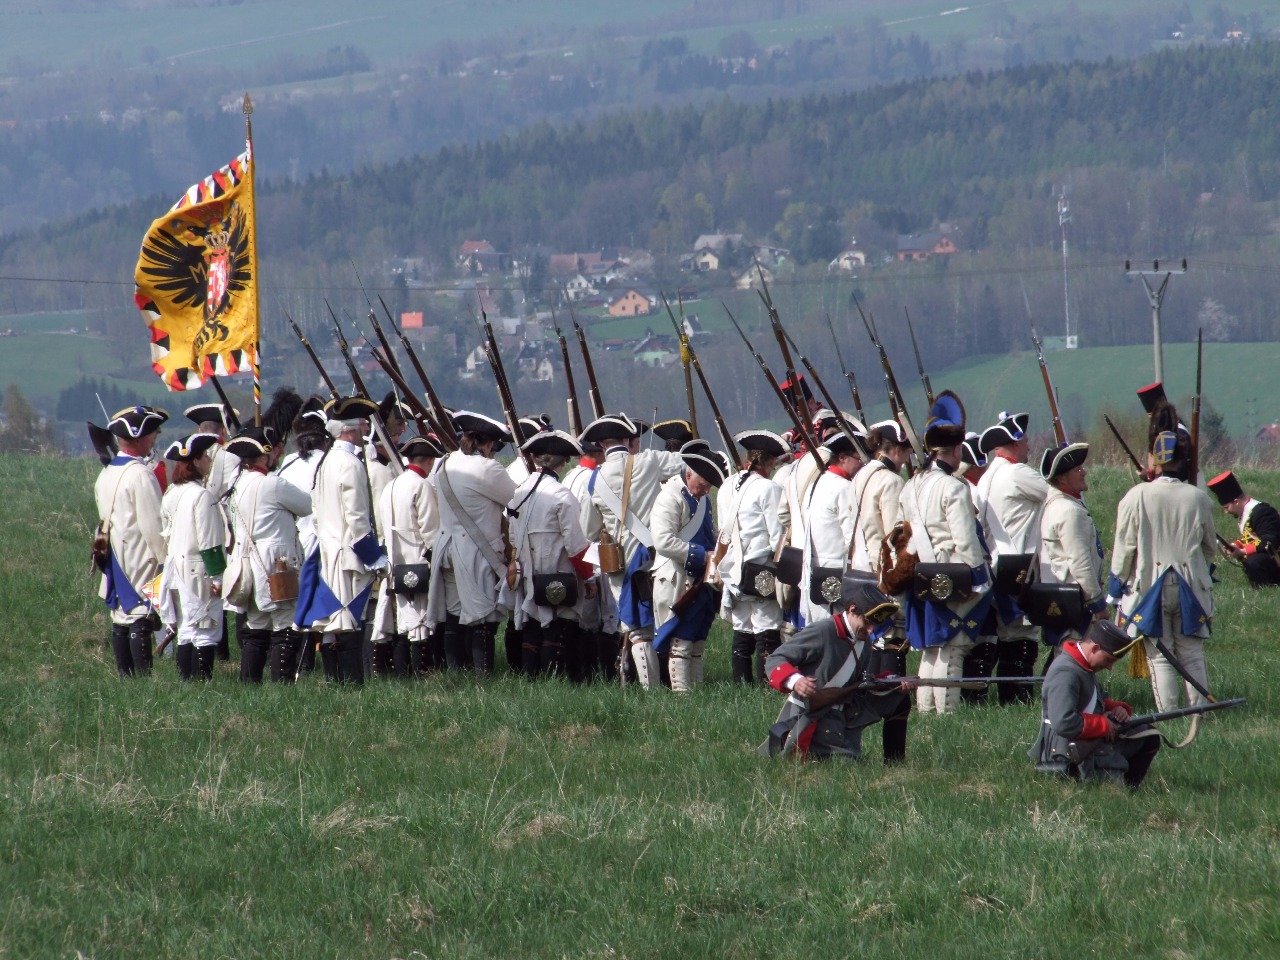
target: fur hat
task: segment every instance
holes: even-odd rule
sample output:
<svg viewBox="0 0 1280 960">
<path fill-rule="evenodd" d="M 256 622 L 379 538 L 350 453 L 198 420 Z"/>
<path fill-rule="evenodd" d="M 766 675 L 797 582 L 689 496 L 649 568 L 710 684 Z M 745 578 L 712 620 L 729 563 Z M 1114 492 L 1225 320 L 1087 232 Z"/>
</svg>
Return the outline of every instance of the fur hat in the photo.
<svg viewBox="0 0 1280 960">
<path fill-rule="evenodd" d="M 952 390 L 945 390 L 935 398 L 925 423 L 924 442 L 927 448 L 931 450 L 950 448 L 960 445 L 965 440 L 965 410 L 960 398 Z"/>
</svg>

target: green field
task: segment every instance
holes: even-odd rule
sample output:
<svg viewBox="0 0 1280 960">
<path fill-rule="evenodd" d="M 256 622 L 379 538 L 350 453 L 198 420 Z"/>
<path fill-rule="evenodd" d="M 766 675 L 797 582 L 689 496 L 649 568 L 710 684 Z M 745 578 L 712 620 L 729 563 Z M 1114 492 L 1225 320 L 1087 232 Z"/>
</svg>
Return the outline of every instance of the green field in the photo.
<svg viewBox="0 0 1280 960">
<path fill-rule="evenodd" d="M 88 461 L 1 457 L 0 635 L 5 639 L 0 686 L 0 875 L 6 901 L 0 926 L 0 957 L 886 957 L 1077 958 L 1106 952 L 1130 958 L 1271 956 L 1280 937 L 1277 723 L 1280 654 L 1274 637 L 1280 594 L 1249 592 L 1236 568 L 1223 569 L 1209 665 L 1217 694 L 1250 697 L 1248 710 L 1210 720 L 1189 750 L 1162 753 L 1141 792 L 1077 787 L 1037 777 L 1023 753 L 1039 722 L 1035 707 L 967 709 L 950 717 L 913 718 L 906 765 L 886 771 L 874 733 L 859 765 L 766 763 L 752 753 L 778 708 L 777 695 L 728 685 L 727 635 L 715 635 L 707 685 L 691 697 L 499 678 L 482 686 L 445 676 L 413 686 L 370 684 L 362 690 L 243 688 L 225 666 L 209 687 L 181 687 L 166 660 L 151 680 L 118 682 L 104 647 L 107 621 L 85 572 L 92 517 L 88 492 L 97 466 Z M 1120 474 L 1096 474 L 1091 503 L 1108 541 Z M 1152 705 L 1149 687 L 1119 674 L 1110 687 L 1142 710 Z M 1265 496 L 1280 496 L 1280 475 L 1244 475 Z"/>
</svg>

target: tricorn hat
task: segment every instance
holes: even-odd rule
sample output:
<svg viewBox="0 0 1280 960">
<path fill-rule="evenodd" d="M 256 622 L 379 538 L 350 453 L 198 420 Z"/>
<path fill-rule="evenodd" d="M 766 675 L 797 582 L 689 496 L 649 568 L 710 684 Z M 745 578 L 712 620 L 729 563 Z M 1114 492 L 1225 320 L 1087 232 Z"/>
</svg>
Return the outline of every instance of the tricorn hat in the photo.
<svg viewBox="0 0 1280 960">
<path fill-rule="evenodd" d="M 206 433 L 195 433 L 186 437 L 180 438 L 169 445 L 165 452 L 164 459 L 185 462 L 191 462 L 197 459 L 205 453 L 218 445 L 219 439 L 217 435 Z"/>
<path fill-rule="evenodd" d="M 896 420 L 888 419 L 871 425 L 869 429 L 871 435 L 875 437 L 878 445 L 888 443 L 900 446 L 907 446 L 910 442 L 905 430 Z"/>
<path fill-rule="evenodd" d="M 305 400 L 293 424 L 293 430 L 295 434 L 323 432 L 326 428 L 327 418 L 325 411 L 325 403 L 317 396 L 312 396 Z"/>
<path fill-rule="evenodd" d="M 256 459 L 270 452 L 272 445 L 263 428 L 251 426 L 244 429 L 234 437 L 229 440 L 225 447 L 227 452 L 236 456 L 245 461 Z"/>
<path fill-rule="evenodd" d="M 694 433 L 689 421 L 682 419 L 670 419 L 655 423 L 652 427 L 652 434 L 665 441 L 682 445 L 695 438 Z"/>
<path fill-rule="evenodd" d="M 506 425 L 499 421 L 477 412 L 464 410 L 456 410 L 452 416 L 454 424 L 458 431 L 463 434 L 469 434 L 484 441 L 496 440 L 505 443 L 512 439 L 511 434 Z"/>
<path fill-rule="evenodd" d="M 109 432 L 115 436 L 124 439 L 139 439 L 156 432 L 169 418 L 167 413 L 159 408 L 142 405 L 137 405 L 120 410 L 112 415 L 107 425 Z"/>
<path fill-rule="evenodd" d="M 898 612 L 899 606 L 892 598 L 882 592 L 873 580 L 847 574 L 841 580 L 840 604 L 844 609 L 852 608 L 871 624 L 876 625 L 882 624 Z"/>
<path fill-rule="evenodd" d="M 412 409 L 405 403 L 399 399 L 394 390 L 386 394 L 378 407 L 378 416 L 386 424 L 393 415 L 407 422 L 413 419 Z"/>
<path fill-rule="evenodd" d="M 969 431 L 961 445 L 961 462 L 976 468 L 984 468 L 987 464 L 987 457 L 980 451 L 980 436 L 975 432 Z"/>
<path fill-rule="evenodd" d="M 554 429 L 550 419 L 545 413 L 537 416 L 522 416 L 517 421 L 517 429 L 521 443 L 532 437 L 536 434 Z"/>
<path fill-rule="evenodd" d="M 758 451 L 766 455 L 776 457 L 783 457 L 790 452 L 790 445 L 784 438 L 772 432 L 765 430 L 746 430 L 734 436 L 735 443 L 747 451 Z"/>
<path fill-rule="evenodd" d="M 643 431 L 638 424 L 624 413 L 602 415 L 588 424 L 578 438 L 582 444 L 599 443 L 611 439 L 633 439 L 642 435 Z"/>
<path fill-rule="evenodd" d="M 679 451 L 685 466 L 692 470 L 714 487 L 718 488 L 726 479 L 727 471 L 723 460 L 712 451 L 706 441 L 695 439 L 685 444 Z"/>
<path fill-rule="evenodd" d="M 399 450 L 402 457 L 407 460 L 413 458 L 439 458 L 445 455 L 443 447 L 434 435 L 429 434 L 425 436 L 414 436 L 402 443 Z"/>
<path fill-rule="evenodd" d="M 380 408 L 374 402 L 362 396 L 332 398 L 323 408 L 328 421 L 334 421 L 348 423 L 365 419 L 369 419 L 378 414 Z"/>
<path fill-rule="evenodd" d="M 238 420 L 239 412 L 220 402 L 207 402 L 190 406 L 183 411 L 184 415 L 188 420 L 197 425 L 208 422 L 220 422 L 225 429 L 231 429 L 233 418 Z"/>
<path fill-rule="evenodd" d="M 521 446 L 521 450 L 532 456 L 541 456 L 548 455 L 569 458 L 581 456 L 583 452 L 581 446 L 576 439 L 566 432 L 558 430 L 544 430 L 528 438 Z"/>
<path fill-rule="evenodd" d="M 1244 496 L 1244 491 L 1239 481 L 1231 470 L 1227 470 L 1208 481 L 1207 486 L 1217 499 L 1220 505 L 1224 506 Z"/>
<path fill-rule="evenodd" d="M 1029 412 L 1011 414 L 1001 411 L 998 422 L 983 432 L 979 441 L 980 452 L 984 455 L 988 455 L 996 448 L 1014 443 L 1023 438 L 1029 425 Z"/>
<path fill-rule="evenodd" d="M 945 390 L 936 397 L 929 410 L 925 425 L 924 443 L 931 450 L 944 449 L 960 445 L 965 440 L 965 410 L 960 398 L 952 390 Z"/>
<path fill-rule="evenodd" d="M 1041 457 L 1040 472 L 1046 481 L 1050 481 L 1063 474 L 1083 464 L 1088 456 L 1089 444 L 1080 442 L 1066 444 L 1046 449 Z"/>
<path fill-rule="evenodd" d="M 1109 620 L 1103 619 L 1092 621 L 1086 631 L 1084 639 L 1097 644 L 1106 652 L 1118 658 L 1127 654 L 1140 639 L 1131 637 L 1115 623 Z"/>
</svg>

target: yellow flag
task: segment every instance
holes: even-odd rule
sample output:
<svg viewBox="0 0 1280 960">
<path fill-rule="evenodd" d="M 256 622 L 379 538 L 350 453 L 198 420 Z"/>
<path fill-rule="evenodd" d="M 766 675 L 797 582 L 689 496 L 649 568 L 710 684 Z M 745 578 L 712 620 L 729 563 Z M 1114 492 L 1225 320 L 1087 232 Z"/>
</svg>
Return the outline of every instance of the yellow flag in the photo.
<svg viewBox="0 0 1280 960">
<path fill-rule="evenodd" d="M 252 366 L 258 337 L 257 325 L 252 155 L 248 149 L 229 164 L 192 186 L 166 214 L 153 222 L 143 241 L 135 274 L 135 302 L 150 330 L 152 368 L 170 390 L 197 389 L 209 375 L 229 375 Z"/>
</svg>

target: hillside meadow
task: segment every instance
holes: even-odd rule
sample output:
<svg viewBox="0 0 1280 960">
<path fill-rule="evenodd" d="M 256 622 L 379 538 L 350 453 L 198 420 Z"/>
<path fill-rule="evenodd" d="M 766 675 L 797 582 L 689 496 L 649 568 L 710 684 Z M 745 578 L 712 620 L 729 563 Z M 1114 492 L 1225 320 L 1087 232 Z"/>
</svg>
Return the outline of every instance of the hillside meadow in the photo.
<svg viewBox="0 0 1280 960">
<path fill-rule="evenodd" d="M 180 686 L 170 659 L 149 680 L 117 681 L 104 644 L 108 623 L 87 571 L 95 461 L 0 457 L 0 520 L 6 539 L 0 554 L 0 792 L 6 816 L 0 817 L 0 957 L 807 957 L 1245 957 L 1271 955 L 1280 936 L 1274 896 L 1280 885 L 1276 758 L 1279 594 L 1249 591 L 1238 568 L 1223 566 L 1209 667 L 1217 694 L 1249 697 L 1248 708 L 1210 719 L 1190 749 L 1162 753 L 1141 792 L 1070 785 L 1036 776 L 1024 752 L 1038 725 L 1038 707 L 980 708 L 912 722 L 907 763 L 885 770 L 874 731 L 860 764 L 765 763 L 753 753 L 780 705 L 775 693 L 728 684 L 728 634 L 716 633 L 706 686 L 690 696 L 499 677 L 485 684 L 439 676 L 415 685 L 371 683 L 359 690 L 336 690 L 310 679 L 296 688 L 242 688 L 227 664 L 208 686 Z M 1109 545 L 1114 505 L 1128 480 L 1118 471 L 1098 471 L 1089 500 Z M 1150 688 L 1119 671 L 1109 685 L 1141 710 L 1151 707 Z M 1245 473 L 1246 483 L 1268 498 L 1280 494 L 1280 475 Z"/>
</svg>

